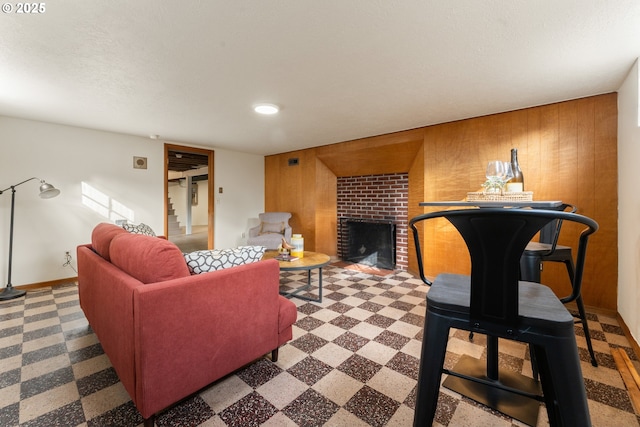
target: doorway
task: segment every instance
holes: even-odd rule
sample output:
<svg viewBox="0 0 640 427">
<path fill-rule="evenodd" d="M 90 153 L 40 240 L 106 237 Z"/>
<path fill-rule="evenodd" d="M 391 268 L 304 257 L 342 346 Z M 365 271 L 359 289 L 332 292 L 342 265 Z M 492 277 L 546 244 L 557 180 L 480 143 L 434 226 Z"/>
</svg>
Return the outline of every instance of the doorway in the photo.
<svg viewBox="0 0 640 427">
<path fill-rule="evenodd" d="M 164 235 L 184 252 L 192 252 L 196 250 L 212 249 L 214 238 L 214 184 L 213 179 L 214 151 L 165 143 L 165 214 Z"/>
</svg>

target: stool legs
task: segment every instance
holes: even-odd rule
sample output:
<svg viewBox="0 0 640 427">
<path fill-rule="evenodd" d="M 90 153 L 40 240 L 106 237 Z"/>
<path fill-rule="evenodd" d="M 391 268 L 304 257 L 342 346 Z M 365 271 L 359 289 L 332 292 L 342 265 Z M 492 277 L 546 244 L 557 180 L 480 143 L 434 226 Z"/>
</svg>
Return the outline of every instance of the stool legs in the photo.
<svg viewBox="0 0 640 427">
<path fill-rule="evenodd" d="M 578 317 L 582 324 L 589 353 L 590 353 L 591 362 L 592 366 L 597 367 L 598 365 L 593 348 L 585 310 L 581 294 L 581 289 L 577 289 L 577 298 L 575 299 L 578 310 L 579 315 Z M 573 260 L 569 259 L 564 261 L 571 283 L 574 283 L 574 269 Z M 562 301 L 564 304 L 564 298 Z"/>
<path fill-rule="evenodd" d="M 429 427 L 432 425 L 436 411 L 441 379 L 449 333 L 450 323 L 439 316 L 432 314 L 427 311 L 423 339 L 417 388 L 415 415 L 414 416 L 414 427 Z"/>
<path fill-rule="evenodd" d="M 539 256 L 530 254 L 524 254 L 520 261 L 521 275 L 521 280 L 540 283 L 541 279 L 540 274 L 540 266 L 543 261 Z M 597 367 L 598 365 L 592 343 L 586 315 L 580 289 L 577 292 L 576 304 L 578 309 L 579 316 L 577 316 L 583 327 L 584 334 L 591 360 L 592 366 Z M 574 268 L 572 259 L 566 259 L 562 261 L 565 264 L 571 284 L 574 284 Z M 535 364 L 534 366 L 534 378 L 537 378 Z M 560 300 L 565 304 L 568 298 L 564 298 Z M 532 360 L 536 358 L 531 351 Z M 551 261 L 560 261 L 558 260 L 548 260 Z"/>
<path fill-rule="evenodd" d="M 551 343 L 547 343 L 543 346 L 539 345 L 533 345 L 536 360 L 538 365 L 547 412 L 551 426 L 576 427 L 582 426 L 587 427 L 591 426 L 591 422 L 588 407 L 585 387 L 574 336 L 555 339 Z"/>
<path fill-rule="evenodd" d="M 590 356 L 592 366 L 597 367 L 598 365 L 592 344 L 589 328 L 587 323 L 587 319 L 581 295 L 576 299 L 576 303 L 578 310 L 580 319 L 583 326 L 583 330 L 585 335 L 585 338 Z"/>
</svg>

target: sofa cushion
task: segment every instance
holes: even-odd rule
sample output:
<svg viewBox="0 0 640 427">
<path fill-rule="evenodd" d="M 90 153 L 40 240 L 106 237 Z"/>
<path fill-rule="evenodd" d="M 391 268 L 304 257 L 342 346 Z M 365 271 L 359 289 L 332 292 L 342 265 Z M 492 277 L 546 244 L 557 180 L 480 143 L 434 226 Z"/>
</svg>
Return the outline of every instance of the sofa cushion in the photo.
<svg viewBox="0 0 640 427">
<path fill-rule="evenodd" d="M 213 250 L 202 250 L 184 254 L 184 258 L 191 274 L 198 274 L 251 263 L 261 260 L 266 248 L 263 246 L 242 246 L 233 249 Z"/>
<path fill-rule="evenodd" d="M 93 229 L 91 239 L 91 245 L 94 251 L 107 261 L 111 261 L 110 254 L 110 246 L 113 238 L 117 235 L 127 233 L 123 228 L 111 223 L 100 223 Z"/>
<path fill-rule="evenodd" d="M 285 228 L 285 223 L 283 222 L 272 223 L 268 222 L 261 222 L 260 231 L 259 229 L 259 234 L 284 234 Z"/>
<path fill-rule="evenodd" d="M 112 264 L 143 283 L 154 283 L 189 276 L 190 274 L 181 251 L 175 244 L 167 240 L 155 237 L 125 232 L 114 237 L 111 243 L 110 254 Z"/>
<path fill-rule="evenodd" d="M 155 237 L 156 235 L 151 227 L 143 223 L 138 224 L 138 225 L 126 223 L 122 225 L 123 229 L 131 233 L 136 234 L 141 234 Z"/>
</svg>

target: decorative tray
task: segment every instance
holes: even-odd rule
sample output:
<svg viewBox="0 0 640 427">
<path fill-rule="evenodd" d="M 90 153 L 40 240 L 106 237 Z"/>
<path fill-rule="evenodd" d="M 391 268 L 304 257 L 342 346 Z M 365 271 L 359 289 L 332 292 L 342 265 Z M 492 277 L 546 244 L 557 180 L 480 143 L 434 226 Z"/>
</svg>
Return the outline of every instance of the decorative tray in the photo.
<svg viewBox="0 0 640 427">
<path fill-rule="evenodd" d="M 468 192 L 466 199 L 468 201 L 515 201 L 513 202 L 522 201 L 533 201 L 533 191 L 525 191 L 523 192 L 506 192 L 502 194 L 498 193 L 472 192 Z"/>
</svg>

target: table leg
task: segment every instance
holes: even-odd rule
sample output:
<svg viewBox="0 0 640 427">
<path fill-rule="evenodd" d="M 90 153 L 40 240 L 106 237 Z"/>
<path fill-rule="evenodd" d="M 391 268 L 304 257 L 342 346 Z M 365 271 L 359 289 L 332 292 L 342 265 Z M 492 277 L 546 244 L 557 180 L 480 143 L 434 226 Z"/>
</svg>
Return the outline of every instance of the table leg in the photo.
<svg viewBox="0 0 640 427">
<path fill-rule="evenodd" d="M 498 360 L 498 337 L 492 336 L 487 336 L 487 377 L 491 380 L 497 381 L 499 379 Z"/>
<path fill-rule="evenodd" d="M 311 288 L 312 280 L 312 276 L 311 269 L 308 270 L 307 283 L 304 285 L 290 292 L 281 292 L 279 293 L 287 298 L 296 297 L 308 301 L 322 303 L 322 267 L 319 267 L 318 298 L 312 298 L 302 295 L 298 295 L 300 292 L 305 291 Z"/>
<path fill-rule="evenodd" d="M 321 303 L 322 301 L 322 267 L 320 267 L 319 270 L 319 287 L 318 291 L 319 293 L 319 297 L 318 302 Z"/>
</svg>

